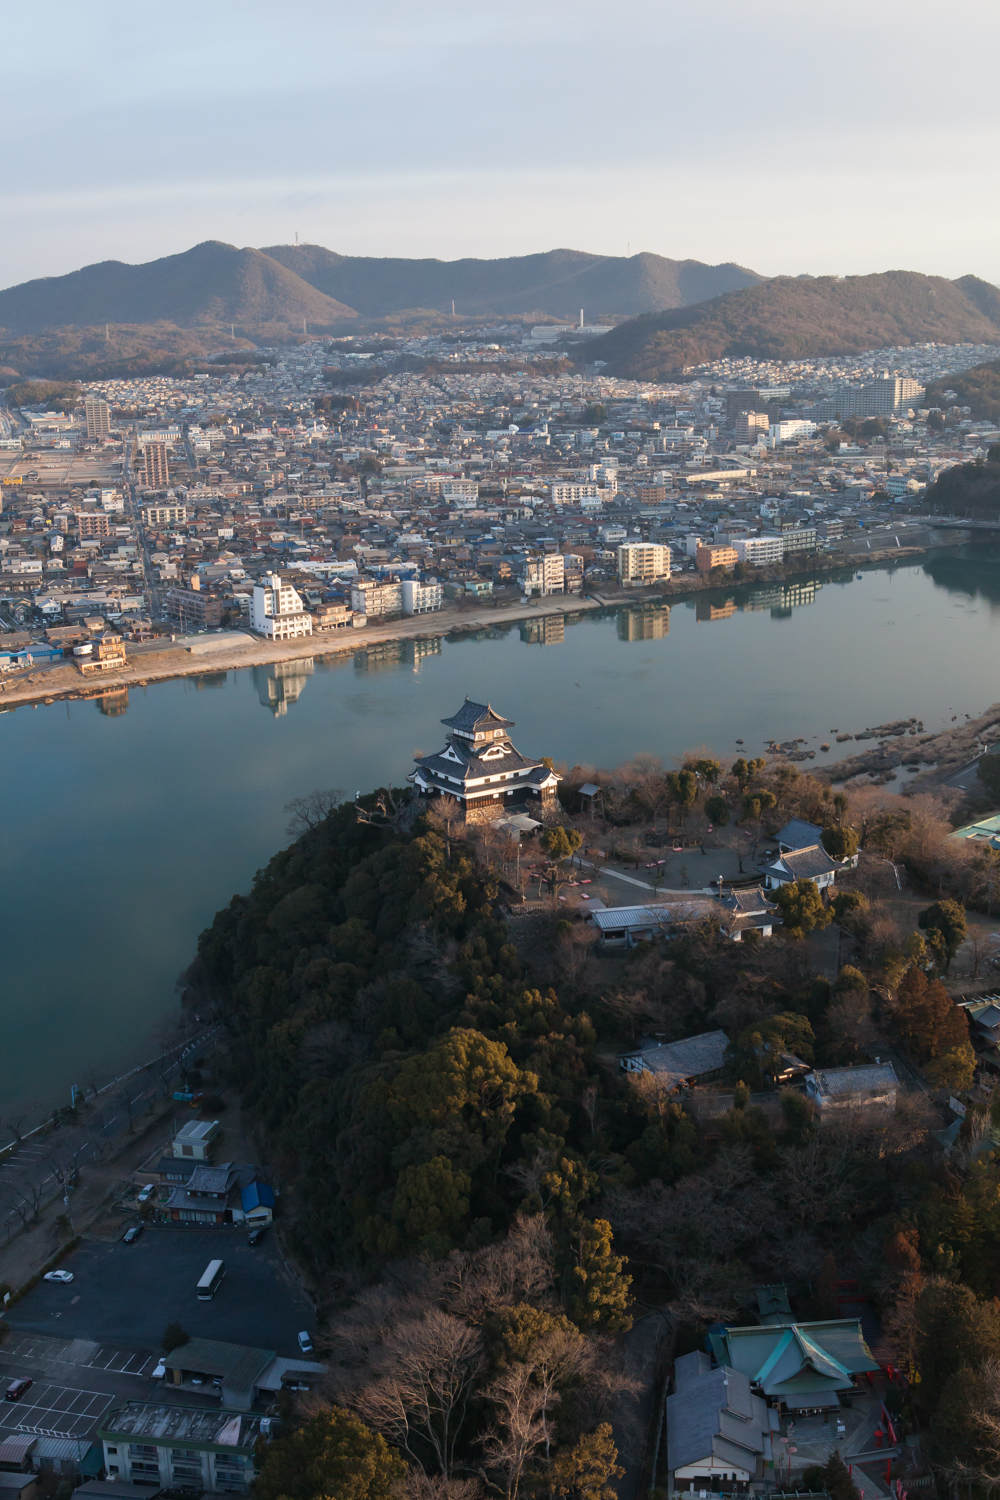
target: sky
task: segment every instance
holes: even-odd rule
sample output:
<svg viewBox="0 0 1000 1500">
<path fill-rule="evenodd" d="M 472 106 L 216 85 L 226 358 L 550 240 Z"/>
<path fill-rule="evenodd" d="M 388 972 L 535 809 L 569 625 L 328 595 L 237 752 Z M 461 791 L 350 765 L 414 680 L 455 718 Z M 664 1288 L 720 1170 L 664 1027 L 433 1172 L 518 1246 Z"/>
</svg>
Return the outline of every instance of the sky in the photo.
<svg viewBox="0 0 1000 1500">
<path fill-rule="evenodd" d="M 791 0 L 621 0 L 381 1 L 376 7 L 333 0 L 87 0 L 51 0 L 43 7 L 8 8 L 4 23 L 1 286 L 103 260 L 147 261 L 209 239 L 260 247 L 299 239 L 358 256 L 496 257 L 568 247 L 617 256 L 646 250 L 675 258 L 738 262 L 763 274 L 852 274 L 902 267 L 952 277 L 971 272 L 1000 283 L 996 198 L 1000 103 L 995 78 L 1000 9 L 994 0 L 843 0 L 834 8 Z"/>
</svg>

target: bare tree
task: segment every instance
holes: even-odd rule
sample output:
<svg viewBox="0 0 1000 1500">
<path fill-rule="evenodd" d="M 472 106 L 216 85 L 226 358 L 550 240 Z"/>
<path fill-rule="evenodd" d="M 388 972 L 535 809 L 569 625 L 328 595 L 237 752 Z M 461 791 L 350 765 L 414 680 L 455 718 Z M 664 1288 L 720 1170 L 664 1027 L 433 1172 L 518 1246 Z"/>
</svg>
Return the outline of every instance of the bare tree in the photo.
<svg viewBox="0 0 1000 1500">
<path fill-rule="evenodd" d="M 446 862 L 450 864 L 452 842 L 461 823 L 461 808 L 457 799 L 447 794 L 441 794 L 428 803 L 425 809 L 425 816 L 430 827 L 445 841 Z"/>
<path fill-rule="evenodd" d="M 345 792 L 339 788 L 315 789 L 307 794 L 294 798 L 285 805 L 285 812 L 289 814 L 286 830 L 290 836 L 297 837 L 319 825 L 327 817 L 333 809 L 345 800 Z"/>
<path fill-rule="evenodd" d="M 347 1397 L 362 1418 L 417 1463 L 429 1448 L 438 1471 L 446 1476 L 452 1473 L 455 1447 L 468 1402 L 485 1367 L 481 1333 L 450 1314 L 434 1308 L 392 1328 L 378 1352 L 376 1378 Z"/>
<path fill-rule="evenodd" d="M 448 1257 L 437 1273 L 437 1292 L 442 1302 L 449 1310 L 477 1324 L 500 1307 L 522 1302 L 534 1302 L 549 1292 L 554 1282 L 554 1247 L 550 1230 L 542 1216 L 519 1213 L 505 1241 L 474 1252 L 457 1252 Z"/>
<path fill-rule="evenodd" d="M 533 1370 L 526 1364 L 518 1363 L 503 1372 L 481 1393 L 495 1404 L 496 1425 L 489 1427 L 481 1440 L 488 1465 L 505 1475 L 508 1500 L 516 1500 L 525 1466 L 534 1452 L 544 1440 L 548 1448 L 551 1428 L 544 1416 L 546 1397 L 533 1380 Z M 550 1396 L 549 1401 L 557 1400 L 559 1396 Z"/>
<path fill-rule="evenodd" d="M 23 1141 L 22 1127 L 39 1106 L 32 1104 L 28 1104 L 17 1108 L 13 1108 L 6 1112 L 3 1118 L 2 1123 L 9 1132 L 19 1147 Z"/>
</svg>

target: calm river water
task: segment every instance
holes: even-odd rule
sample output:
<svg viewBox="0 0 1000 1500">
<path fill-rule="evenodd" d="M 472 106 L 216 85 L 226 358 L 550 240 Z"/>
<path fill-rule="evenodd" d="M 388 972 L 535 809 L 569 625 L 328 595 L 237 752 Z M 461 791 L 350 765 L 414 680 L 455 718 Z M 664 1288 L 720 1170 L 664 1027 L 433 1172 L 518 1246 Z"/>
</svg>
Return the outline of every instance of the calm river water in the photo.
<svg viewBox="0 0 1000 1500">
<path fill-rule="evenodd" d="M 440 719 L 453 713 L 466 695 L 492 704 L 517 723 L 513 738 L 526 752 L 610 767 L 643 750 L 670 759 L 703 744 L 722 756 L 762 752 L 767 739 L 803 736 L 813 748 L 841 733 L 912 715 L 934 730 L 1000 699 L 1000 548 L 942 552 L 922 562 L 770 587 L 722 591 L 659 609 L 609 611 L 569 621 L 509 626 L 479 638 L 387 645 L 340 660 L 210 674 L 133 691 L 128 698 L 17 710 L 0 716 L 3 795 L 0 900 L 2 919 L 0 1115 L 16 1101 L 69 1102 L 69 1089 L 96 1066 L 106 1077 L 152 1054 L 155 1025 L 176 1005 L 175 982 L 212 915 L 287 841 L 285 803 L 311 789 L 338 786 L 348 793 L 404 778 L 414 755 L 444 743 Z"/>
</svg>

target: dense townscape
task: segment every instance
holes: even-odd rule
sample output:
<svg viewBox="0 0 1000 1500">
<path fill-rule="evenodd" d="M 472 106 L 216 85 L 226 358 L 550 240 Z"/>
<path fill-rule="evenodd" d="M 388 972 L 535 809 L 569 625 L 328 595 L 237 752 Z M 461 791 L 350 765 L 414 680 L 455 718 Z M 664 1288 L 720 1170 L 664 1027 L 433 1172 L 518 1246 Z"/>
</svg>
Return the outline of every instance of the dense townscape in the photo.
<svg viewBox="0 0 1000 1500">
<path fill-rule="evenodd" d="M 681 574 L 782 570 L 820 552 L 848 556 L 878 548 L 927 543 L 925 493 L 945 470 L 982 459 L 999 434 L 944 386 L 941 404 L 925 405 L 925 383 L 979 359 L 980 348 L 888 350 L 864 359 L 779 365 L 726 361 L 674 385 L 641 384 L 574 368 L 552 340 L 578 351 L 590 329 L 546 323 L 527 330 L 515 323 L 433 338 L 308 340 L 190 380 L 164 376 L 76 385 L 23 382 L 9 386 L 1 443 L 0 595 L 8 669 L 37 665 L 114 632 L 131 640 L 226 627 L 277 640 L 479 603 L 650 586 Z M 111 644 L 81 665 L 120 661 L 125 648 Z"/>
</svg>

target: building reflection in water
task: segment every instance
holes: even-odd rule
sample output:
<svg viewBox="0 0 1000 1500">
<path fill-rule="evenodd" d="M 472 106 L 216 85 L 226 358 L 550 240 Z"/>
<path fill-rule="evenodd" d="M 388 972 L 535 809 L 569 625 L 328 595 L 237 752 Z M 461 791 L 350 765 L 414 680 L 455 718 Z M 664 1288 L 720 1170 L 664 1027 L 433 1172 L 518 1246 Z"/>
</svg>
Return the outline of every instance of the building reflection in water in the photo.
<svg viewBox="0 0 1000 1500">
<path fill-rule="evenodd" d="M 127 710 L 129 701 L 129 691 L 127 687 L 122 687 L 101 695 L 95 700 L 100 714 L 110 717 L 117 717 L 125 714 Z"/>
<path fill-rule="evenodd" d="M 751 612 L 770 611 L 774 618 L 786 618 L 794 608 L 815 603 L 817 594 L 822 585 L 812 580 L 778 584 L 764 588 L 752 590 L 742 607 L 744 611 Z"/>
<path fill-rule="evenodd" d="M 314 669 L 314 658 L 303 658 L 286 662 L 280 662 L 252 668 L 253 681 L 261 704 L 270 709 L 275 716 L 282 716 L 287 713 L 288 706 L 297 701 Z"/>
<path fill-rule="evenodd" d="M 409 667 L 417 673 L 424 658 L 442 654 L 442 637 L 375 642 L 354 652 L 354 665 L 356 670 L 370 673 L 395 670 L 404 667 Z"/>
<path fill-rule="evenodd" d="M 737 607 L 735 599 L 731 598 L 719 605 L 703 598 L 699 598 L 696 603 L 696 621 L 701 622 L 706 622 L 729 619 L 736 611 Z"/>
<path fill-rule="evenodd" d="M 543 646 L 565 643 L 565 617 L 560 614 L 526 620 L 520 623 L 520 639 L 527 644 L 536 644 Z"/>
<path fill-rule="evenodd" d="M 621 610 L 617 617 L 617 633 L 619 639 L 626 642 L 655 640 L 665 638 L 669 633 L 670 607 L 665 605 L 649 605 Z"/>
</svg>

